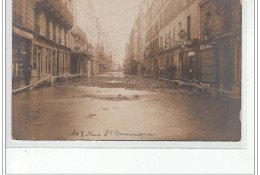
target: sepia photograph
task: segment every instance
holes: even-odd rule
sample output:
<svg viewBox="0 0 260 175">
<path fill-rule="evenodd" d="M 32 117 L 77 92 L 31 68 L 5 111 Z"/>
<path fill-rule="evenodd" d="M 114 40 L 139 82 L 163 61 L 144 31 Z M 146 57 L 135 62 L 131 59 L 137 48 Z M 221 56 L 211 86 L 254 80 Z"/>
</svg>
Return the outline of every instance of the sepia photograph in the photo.
<svg viewBox="0 0 260 175">
<path fill-rule="evenodd" d="M 11 79 L 12 83 L 11 130 L 13 140 L 32 141 L 187 141 L 208 141 L 237 142 L 241 141 L 243 118 L 241 110 L 242 78 L 242 47 L 242 0 L 12 0 L 12 37 L 9 42 L 12 42 L 11 75 L 6 79 Z"/>
</svg>

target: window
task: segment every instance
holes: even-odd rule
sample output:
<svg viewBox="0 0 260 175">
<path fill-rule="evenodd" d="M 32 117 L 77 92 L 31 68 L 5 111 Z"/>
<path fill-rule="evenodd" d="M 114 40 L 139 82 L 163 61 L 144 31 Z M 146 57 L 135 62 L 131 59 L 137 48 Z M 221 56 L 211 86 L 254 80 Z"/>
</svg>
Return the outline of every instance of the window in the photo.
<svg viewBox="0 0 260 175">
<path fill-rule="evenodd" d="M 173 7 L 174 5 L 173 9 L 174 17 L 177 13 L 177 6 L 178 8 L 177 3 L 174 3 Z"/>
<path fill-rule="evenodd" d="M 158 21 L 157 19 L 155 26 L 155 32 L 158 32 Z"/>
<path fill-rule="evenodd" d="M 163 26 L 163 13 L 161 13 L 160 16 L 160 27 L 162 30 Z"/>
<path fill-rule="evenodd" d="M 167 49 L 166 40 L 168 38 L 168 34 L 166 32 L 164 40 L 165 49 L 166 47 Z"/>
<path fill-rule="evenodd" d="M 174 43 L 175 41 L 175 27 L 173 30 L 173 34 L 172 39 Z"/>
<path fill-rule="evenodd" d="M 180 12 L 182 8 L 182 1 L 184 0 L 178 0 L 178 12 Z"/>
<path fill-rule="evenodd" d="M 187 40 L 190 41 L 191 37 L 191 16 L 188 16 L 187 19 Z"/>
<path fill-rule="evenodd" d="M 183 29 L 182 28 L 182 24 L 183 23 L 179 22 L 179 30 Z"/>
<path fill-rule="evenodd" d="M 50 27 L 50 22 L 47 18 L 46 23 L 46 37 L 50 38 L 50 29 L 49 31 Z"/>
<path fill-rule="evenodd" d="M 183 8 L 183 0 L 180 0 L 180 12 Z"/>
<path fill-rule="evenodd" d="M 164 27 L 167 23 L 167 16 L 166 7 L 164 10 Z"/>
<path fill-rule="evenodd" d="M 163 36 L 161 36 L 160 39 L 160 48 L 163 48 Z"/>
<path fill-rule="evenodd" d="M 170 1 L 169 8 L 169 18 L 171 22 L 171 20 L 173 15 L 172 14 L 172 3 Z"/>
</svg>

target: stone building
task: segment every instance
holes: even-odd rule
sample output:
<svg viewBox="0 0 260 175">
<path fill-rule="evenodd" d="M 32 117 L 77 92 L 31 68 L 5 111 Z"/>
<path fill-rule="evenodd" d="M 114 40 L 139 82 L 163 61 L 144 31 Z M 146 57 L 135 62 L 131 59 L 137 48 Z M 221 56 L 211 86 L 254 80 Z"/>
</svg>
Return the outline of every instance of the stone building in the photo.
<svg viewBox="0 0 260 175">
<path fill-rule="evenodd" d="M 13 0 L 13 29 L 12 46 L 13 44 L 12 53 L 12 76 L 13 88 L 16 89 L 25 85 L 25 79 L 24 72 L 30 64 L 32 68 L 31 75 L 31 84 L 51 76 L 61 76 L 70 74 L 71 46 L 71 38 L 70 31 L 73 26 L 73 17 L 71 13 L 71 0 L 65 0 L 59 1 L 57 0 Z"/>
<path fill-rule="evenodd" d="M 200 42 L 201 82 L 208 83 L 213 87 L 236 95 L 240 95 L 241 87 L 241 36 L 242 18 L 241 14 L 242 10 L 241 2 L 238 0 L 215 0 L 213 1 L 205 0 L 200 3 L 200 37 L 201 35 Z"/>
<path fill-rule="evenodd" d="M 73 39 L 72 54 L 72 58 L 71 62 L 72 66 L 71 68 L 73 74 L 79 74 L 86 77 L 91 77 L 91 61 L 94 57 L 92 52 L 93 46 L 93 41 L 92 37 L 93 33 L 93 27 L 96 25 L 94 17 L 95 16 L 93 11 L 91 11 L 91 5 L 90 1 L 76 0 L 72 0 L 72 12 L 74 19 L 74 26 L 72 32 Z"/>
<path fill-rule="evenodd" d="M 145 19 L 146 9 L 145 0 L 143 0 L 141 3 L 138 14 L 136 21 L 136 25 L 137 39 L 137 48 L 136 53 L 138 70 L 138 74 L 144 74 L 145 70 L 144 67 L 144 62 L 145 44 L 145 35 L 146 23 Z"/>
<path fill-rule="evenodd" d="M 137 57 L 138 59 L 137 50 L 138 45 L 137 34 L 137 27 L 138 26 L 134 25 L 131 31 L 129 39 L 129 45 L 127 42 L 125 49 L 125 57 L 126 63 L 125 61 L 126 66 L 126 70 L 125 71 L 130 74 L 135 75 L 138 73 L 138 68 Z"/>
<path fill-rule="evenodd" d="M 242 9 L 240 0 L 142 0 L 135 25 L 137 25 L 137 52 L 139 68 L 139 72 L 153 76 L 165 77 L 171 79 L 177 79 L 199 83 L 206 83 L 211 87 L 221 91 L 234 94 L 239 96 L 241 89 L 241 25 L 242 27 L 241 14 Z M 141 44 L 143 34 L 145 37 L 145 45 Z M 142 22 L 140 21 L 144 21 L 144 28 L 140 27 Z M 129 48 L 133 47 L 130 42 Z"/>
<path fill-rule="evenodd" d="M 171 78 L 184 79 L 198 79 L 199 75 L 198 62 L 198 55 L 197 50 L 199 35 L 199 0 L 184 0 L 166 0 L 162 1 L 158 0 L 154 0 L 149 10 L 153 19 L 158 22 L 151 25 L 152 31 L 148 30 L 148 41 L 150 44 L 150 52 L 147 58 L 147 62 L 154 75 Z M 176 66 L 176 71 L 174 75 L 169 73 L 168 71 L 171 66 Z M 150 39 L 149 36 L 157 36 Z M 189 74 L 192 69 L 192 76 Z"/>
<path fill-rule="evenodd" d="M 108 46 L 109 42 L 102 29 L 101 25 L 98 21 L 91 3 L 89 0 L 13 0 L 13 25 L 12 29 L 13 33 L 12 42 L 12 77 L 13 89 L 17 89 L 32 84 L 46 80 L 50 78 L 54 79 L 61 76 L 80 75 L 87 77 L 98 75 L 106 70 L 107 60 L 111 61 L 112 57 L 111 51 Z M 27 73 L 30 68 L 31 75 L 28 82 Z"/>
</svg>

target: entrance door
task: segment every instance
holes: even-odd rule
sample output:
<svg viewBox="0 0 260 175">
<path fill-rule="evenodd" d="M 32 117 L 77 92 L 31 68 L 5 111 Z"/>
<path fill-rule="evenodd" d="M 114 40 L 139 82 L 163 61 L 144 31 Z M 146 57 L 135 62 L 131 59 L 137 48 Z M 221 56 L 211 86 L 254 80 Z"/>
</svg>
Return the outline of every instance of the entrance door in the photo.
<svg viewBox="0 0 260 175">
<path fill-rule="evenodd" d="M 208 83 L 215 86 L 217 89 L 218 83 L 218 73 L 216 64 L 218 64 L 217 61 L 218 56 L 216 56 L 216 49 L 214 48 L 207 48 L 209 49 L 201 50 L 200 53 L 200 60 L 201 58 L 200 65 L 200 71 L 201 77 L 200 77 L 202 82 L 207 83 Z"/>
<path fill-rule="evenodd" d="M 54 50 L 52 53 L 52 74 L 54 77 L 56 73 L 55 69 L 56 63 L 55 64 L 56 56 L 55 58 L 56 55 Z"/>
<path fill-rule="evenodd" d="M 234 71 L 233 57 L 232 46 L 227 46 L 223 48 L 224 53 L 224 57 L 222 58 L 224 58 L 223 63 L 224 61 L 223 68 L 224 69 L 223 71 L 225 76 L 223 76 L 223 83 L 224 83 L 223 87 L 225 90 L 232 91 L 232 88 L 234 80 L 234 73 L 233 69 Z"/>
<path fill-rule="evenodd" d="M 197 80 L 200 78 L 198 77 L 199 73 L 198 63 L 196 57 L 197 56 L 191 56 L 188 61 L 189 63 L 188 62 L 189 71 L 188 69 L 189 73 L 189 80 Z"/>
</svg>

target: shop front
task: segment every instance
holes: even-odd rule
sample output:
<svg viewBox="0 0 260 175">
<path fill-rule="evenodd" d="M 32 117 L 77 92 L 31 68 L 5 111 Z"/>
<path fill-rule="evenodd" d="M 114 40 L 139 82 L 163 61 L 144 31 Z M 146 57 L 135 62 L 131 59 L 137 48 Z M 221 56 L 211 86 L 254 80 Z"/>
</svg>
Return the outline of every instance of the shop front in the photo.
<svg viewBox="0 0 260 175">
<path fill-rule="evenodd" d="M 13 37 L 12 44 L 13 44 L 12 51 L 12 87 L 13 89 L 17 89 L 24 86 L 28 86 L 30 84 L 31 70 L 31 39 L 27 38 L 22 36 L 22 34 L 18 35 L 15 33 L 13 33 Z"/>
<path fill-rule="evenodd" d="M 200 55 L 201 63 L 200 61 L 201 71 L 201 81 L 209 84 L 213 87 L 227 92 L 233 93 L 235 84 L 239 84 L 240 80 L 238 77 L 240 78 L 241 68 L 240 69 L 241 57 L 241 51 L 234 40 L 232 35 L 227 35 L 227 36 L 216 38 L 214 42 L 210 42 L 204 43 L 200 45 Z"/>
</svg>

